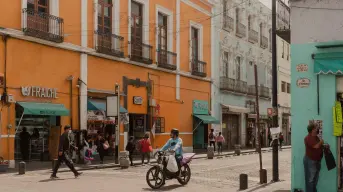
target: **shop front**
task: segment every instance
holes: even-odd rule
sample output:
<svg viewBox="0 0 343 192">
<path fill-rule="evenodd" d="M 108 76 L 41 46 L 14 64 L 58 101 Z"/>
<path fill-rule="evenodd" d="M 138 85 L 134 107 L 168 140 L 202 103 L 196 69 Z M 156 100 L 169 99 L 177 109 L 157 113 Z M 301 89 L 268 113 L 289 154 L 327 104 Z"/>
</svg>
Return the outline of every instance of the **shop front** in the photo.
<svg viewBox="0 0 343 192">
<path fill-rule="evenodd" d="M 207 101 L 197 100 L 193 100 L 193 112 L 192 110 L 193 116 L 193 149 L 196 150 L 206 149 L 209 144 L 208 137 L 210 130 L 210 129 L 209 125 L 214 124 L 220 124 L 220 121 L 216 119 L 209 114 L 208 102 Z M 221 130 L 215 130 L 216 133 Z"/>
<path fill-rule="evenodd" d="M 341 150 L 342 144 L 342 120 L 341 107 L 343 88 L 342 78 L 343 64 L 343 45 L 336 42 L 328 42 L 324 43 L 317 43 L 293 45 L 292 50 L 292 96 L 292 107 L 291 111 L 292 117 L 292 146 L 292 190 L 297 189 L 305 190 L 305 183 L 303 159 L 305 153 L 304 138 L 308 133 L 307 130 L 308 123 L 314 123 L 320 130 L 319 136 L 323 139 L 325 143 L 329 144 L 337 165 L 335 169 L 328 171 L 324 157 L 321 163 L 321 169 L 317 189 L 319 191 L 335 192 L 342 187 L 342 159 L 343 155 Z"/>
</svg>

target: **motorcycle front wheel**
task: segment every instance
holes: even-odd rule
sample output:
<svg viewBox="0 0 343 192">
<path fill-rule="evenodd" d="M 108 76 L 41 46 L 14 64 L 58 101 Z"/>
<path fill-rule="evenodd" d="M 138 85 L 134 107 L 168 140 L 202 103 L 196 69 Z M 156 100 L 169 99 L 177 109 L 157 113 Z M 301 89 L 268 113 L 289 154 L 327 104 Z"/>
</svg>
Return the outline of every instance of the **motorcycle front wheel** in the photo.
<svg viewBox="0 0 343 192">
<path fill-rule="evenodd" d="M 146 178 L 147 184 L 153 189 L 158 189 L 162 187 L 164 185 L 165 181 L 165 177 L 162 170 L 159 166 L 153 166 L 147 171 Z"/>
<path fill-rule="evenodd" d="M 189 180 L 190 182 L 191 174 L 191 170 L 189 166 L 187 165 L 189 164 L 184 164 L 186 165 L 182 166 L 180 172 L 181 170 L 181 177 L 180 175 L 177 179 L 178 181 L 181 185 L 185 185 L 188 184 Z"/>
</svg>

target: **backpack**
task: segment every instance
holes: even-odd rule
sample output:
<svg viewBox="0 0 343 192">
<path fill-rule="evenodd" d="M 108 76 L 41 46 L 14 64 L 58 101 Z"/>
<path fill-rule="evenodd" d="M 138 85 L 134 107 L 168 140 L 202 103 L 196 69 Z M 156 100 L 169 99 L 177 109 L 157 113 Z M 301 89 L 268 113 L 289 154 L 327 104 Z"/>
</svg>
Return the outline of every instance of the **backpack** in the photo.
<svg viewBox="0 0 343 192">
<path fill-rule="evenodd" d="M 214 138 L 214 134 L 212 133 L 210 133 L 209 138 L 211 140 L 215 139 Z"/>
</svg>

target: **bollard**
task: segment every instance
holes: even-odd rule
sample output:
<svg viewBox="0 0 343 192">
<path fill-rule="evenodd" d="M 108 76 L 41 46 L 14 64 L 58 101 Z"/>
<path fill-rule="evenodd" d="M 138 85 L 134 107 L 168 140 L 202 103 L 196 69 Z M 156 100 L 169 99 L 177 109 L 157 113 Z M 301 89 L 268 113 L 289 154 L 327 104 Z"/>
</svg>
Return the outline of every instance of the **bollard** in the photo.
<svg viewBox="0 0 343 192">
<path fill-rule="evenodd" d="M 22 160 L 19 164 L 19 175 L 21 175 L 25 174 L 26 168 L 26 163 L 23 161 Z"/>
<path fill-rule="evenodd" d="M 246 190 L 248 187 L 248 175 L 246 174 L 240 174 L 239 183 L 240 181 L 240 186 L 239 190 Z"/>
<path fill-rule="evenodd" d="M 120 166 L 122 169 L 126 169 L 129 168 L 130 162 L 128 158 L 128 152 L 126 151 L 122 151 L 121 153 L 120 151 L 119 158 L 119 162 Z"/>
<path fill-rule="evenodd" d="M 241 146 L 239 145 L 235 145 L 235 153 L 238 157 L 241 153 Z"/>
<path fill-rule="evenodd" d="M 207 149 L 207 158 L 209 159 L 213 159 L 214 157 L 214 147 L 212 146 L 208 146 Z"/>
<path fill-rule="evenodd" d="M 54 159 L 52 162 L 52 169 L 53 171 L 58 161 L 58 159 Z"/>
<path fill-rule="evenodd" d="M 267 170 L 265 169 L 261 169 L 259 173 L 260 173 L 260 184 L 266 184 L 267 182 Z"/>
</svg>

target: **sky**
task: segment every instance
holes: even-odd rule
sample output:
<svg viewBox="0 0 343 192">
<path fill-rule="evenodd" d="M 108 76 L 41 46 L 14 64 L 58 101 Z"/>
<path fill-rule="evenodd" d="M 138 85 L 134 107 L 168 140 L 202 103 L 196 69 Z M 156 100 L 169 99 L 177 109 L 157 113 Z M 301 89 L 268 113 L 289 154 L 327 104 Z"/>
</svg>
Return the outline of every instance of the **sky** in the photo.
<svg viewBox="0 0 343 192">
<path fill-rule="evenodd" d="M 260 0 L 260 2 L 261 2 L 269 8 L 271 9 L 272 0 Z M 288 0 L 281 0 L 287 5 L 288 5 Z"/>
</svg>

